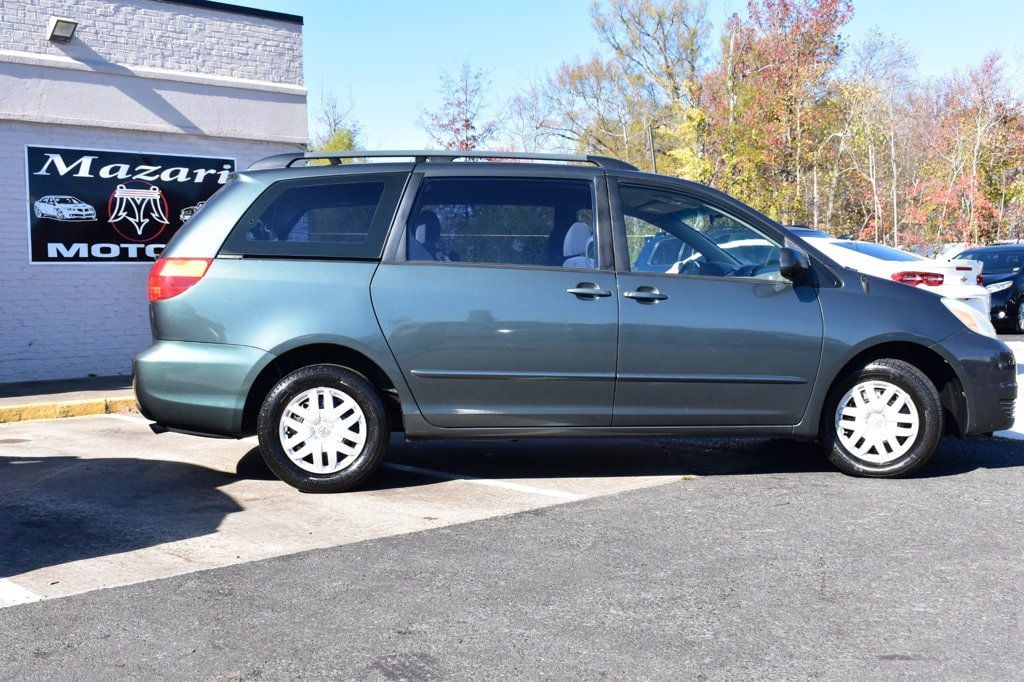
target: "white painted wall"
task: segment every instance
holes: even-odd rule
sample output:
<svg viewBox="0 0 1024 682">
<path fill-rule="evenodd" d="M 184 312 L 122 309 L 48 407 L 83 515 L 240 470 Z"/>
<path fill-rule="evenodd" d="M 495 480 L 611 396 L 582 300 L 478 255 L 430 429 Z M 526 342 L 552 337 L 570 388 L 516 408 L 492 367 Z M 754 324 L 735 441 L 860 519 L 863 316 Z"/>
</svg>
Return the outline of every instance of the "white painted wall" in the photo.
<svg viewBox="0 0 1024 682">
<path fill-rule="evenodd" d="M 150 0 L 0 0 L 0 371 L 0 382 L 131 373 L 130 358 L 151 343 L 145 287 L 149 264 L 29 264 L 25 145 L 46 145 L 236 158 L 239 169 L 267 155 L 301 149 L 306 140 L 306 94 L 302 84 L 302 26 L 296 23 Z M 46 41 L 45 28 L 50 15 L 79 20 L 75 41 L 64 46 Z"/>
</svg>

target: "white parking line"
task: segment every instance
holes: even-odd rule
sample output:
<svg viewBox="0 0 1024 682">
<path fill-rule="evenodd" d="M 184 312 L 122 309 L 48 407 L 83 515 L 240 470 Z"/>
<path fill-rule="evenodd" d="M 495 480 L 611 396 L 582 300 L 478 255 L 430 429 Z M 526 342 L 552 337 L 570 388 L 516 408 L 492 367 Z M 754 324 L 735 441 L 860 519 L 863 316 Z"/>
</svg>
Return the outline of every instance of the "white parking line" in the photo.
<svg viewBox="0 0 1024 682">
<path fill-rule="evenodd" d="M 17 605 L 27 604 L 41 600 L 41 597 L 33 592 L 18 585 L 7 579 L 0 578 L 0 608 L 4 608 Z"/>
<path fill-rule="evenodd" d="M 395 470 L 424 475 L 445 480 L 459 481 L 512 490 L 520 492 L 551 497 L 569 501 L 584 500 L 583 496 L 563 491 L 526 485 L 500 480 L 471 477 L 438 470 L 387 462 L 383 466 Z"/>
</svg>

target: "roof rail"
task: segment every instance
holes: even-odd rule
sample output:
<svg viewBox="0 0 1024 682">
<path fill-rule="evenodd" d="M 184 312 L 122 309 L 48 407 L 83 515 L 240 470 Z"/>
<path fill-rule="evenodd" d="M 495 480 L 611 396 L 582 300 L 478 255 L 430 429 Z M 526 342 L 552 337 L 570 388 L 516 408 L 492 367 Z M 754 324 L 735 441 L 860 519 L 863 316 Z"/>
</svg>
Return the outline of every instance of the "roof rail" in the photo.
<svg viewBox="0 0 1024 682">
<path fill-rule="evenodd" d="M 417 164 L 435 161 L 450 161 L 463 158 L 498 160 L 506 159 L 589 163 L 604 169 L 627 170 L 638 170 L 635 166 L 620 160 L 604 156 L 534 153 L 501 151 L 417 150 L 391 150 L 385 151 L 308 152 L 304 153 L 287 153 L 270 156 L 255 162 L 249 166 L 249 170 L 275 169 L 292 167 L 297 161 L 326 160 L 333 166 L 347 159 L 398 158 L 413 158 Z"/>
</svg>

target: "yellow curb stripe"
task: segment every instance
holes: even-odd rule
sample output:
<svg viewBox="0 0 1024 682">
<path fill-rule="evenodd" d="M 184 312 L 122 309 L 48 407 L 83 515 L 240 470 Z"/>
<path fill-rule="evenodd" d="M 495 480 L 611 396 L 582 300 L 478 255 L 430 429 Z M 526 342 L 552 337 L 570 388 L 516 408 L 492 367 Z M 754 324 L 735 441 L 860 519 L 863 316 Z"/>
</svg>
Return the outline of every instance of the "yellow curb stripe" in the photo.
<svg viewBox="0 0 1024 682">
<path fill-rule="evenodd" d="M 106 414 L 137 409 L 135 398 L 98 398 L 82 400 L 5 406 L 0 406 L 0 423 L 8 423 L 24 421 Z"/>
</svg>

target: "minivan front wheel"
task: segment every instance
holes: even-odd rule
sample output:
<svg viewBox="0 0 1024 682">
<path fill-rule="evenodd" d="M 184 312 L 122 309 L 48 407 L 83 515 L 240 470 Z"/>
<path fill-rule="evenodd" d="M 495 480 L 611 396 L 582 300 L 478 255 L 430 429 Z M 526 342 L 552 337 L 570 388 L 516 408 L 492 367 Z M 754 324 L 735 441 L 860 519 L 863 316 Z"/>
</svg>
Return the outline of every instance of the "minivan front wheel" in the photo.
<svg viewBox="0 0 1024 682">
<path fill-rule="evenodd" d="M 938 392 L 927 376 L 909 362 L 893 359 L 879 359 L 852 373 L 834 386 L 830 394 L 829 408 L 823 416 L 822 441 L 831 462 L 843 472 L 851 475 L 871 477 L 895 477 L 907 475 L 924 465 L 935 451 L 943 431 L 943 410 Z"/>
<path fill-rule="evenodd" d="M 389 426 L 387 411 L 373 386 L 362 376 L 338 365 L 320 364 L 305 367 L 288 374 L 277 383 L 265 399 L 258 416 L 257 431 L 261 453 L 269 468 L 283 481 L 304 492 L 342 492 L 362 482 L 378 467 L 388 444 Z"/>
</svg>

